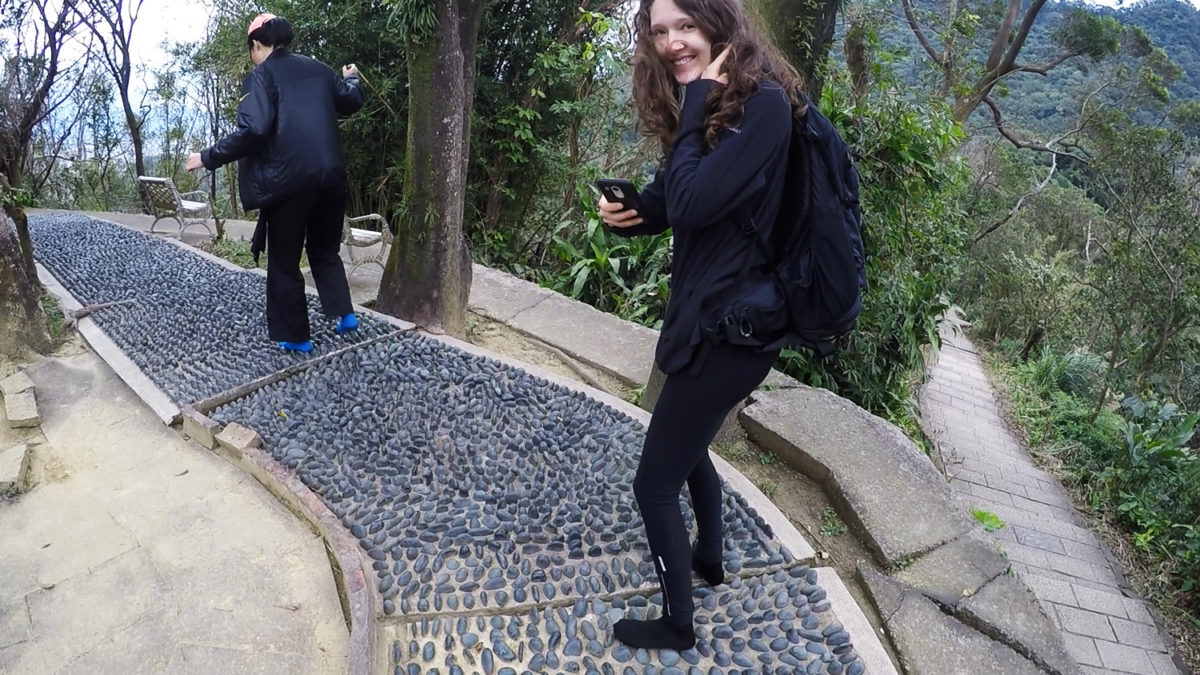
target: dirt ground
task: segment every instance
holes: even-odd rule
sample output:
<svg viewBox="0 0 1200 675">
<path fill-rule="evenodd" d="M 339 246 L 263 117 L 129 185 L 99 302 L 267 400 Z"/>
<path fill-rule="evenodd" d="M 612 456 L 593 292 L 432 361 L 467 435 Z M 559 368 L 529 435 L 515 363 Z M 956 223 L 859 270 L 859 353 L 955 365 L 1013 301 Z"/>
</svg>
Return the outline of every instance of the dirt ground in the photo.
<svg viewBox="0 0 1200 675">
<path fill-rule="evenodd" d="M 634 390 L 617 378 L 605 372 L 587 365 L 563 353 L 555 348 L 499 322 L 469 311 L 467 323 L 467 340 L 478 346 L 587 384 L 624 400 L 631 400 Z"/>
</svg>

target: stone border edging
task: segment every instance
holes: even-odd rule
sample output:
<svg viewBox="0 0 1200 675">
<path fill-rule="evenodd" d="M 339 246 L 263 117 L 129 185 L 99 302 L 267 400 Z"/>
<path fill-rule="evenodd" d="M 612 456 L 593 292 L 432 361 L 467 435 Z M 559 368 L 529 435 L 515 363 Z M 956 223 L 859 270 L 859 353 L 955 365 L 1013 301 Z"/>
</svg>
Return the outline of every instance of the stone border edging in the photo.
<svg viewBox="0 0 1200 675">
<path fill-rule="evenodd" d="M 150 408 L 165 425 L 170 426 L 179 420 L 181 410 L 88 316 L 77 319 L 76 326 L 80 335 L 93 350 Z M 82 308 L 81 303 L 40 263 L 35 263 L 39 279 L 48 290 L 57 297 L 63 308 L 69 312 Z"/>
<path fill-rule="evenodd" d="M 869 675 L 898 675 L 898 672 L 865 615 L 834 568 L 825 567 L 817 569 L 821 587 L 825 589 L 835 613 L 847 632 L 854 637 L 854 644 L 860 660 L 865 664 Z M 838 611 L 846 607 L 854 607 L 857 611 Z M 859 640 L 866 635 L 874 636 L 873 640 Z"/>
<path fill-rule="evenodd" d="M 386 671 L 387 649 L 379 647 L 383 637 L 376 628 L 375 618 L 378 614 L 376 595 L 357 542 L 318 496 L 305 485 L 296 474 L 281 464 L 262 448 L 257 433 L 242 426 L 253 435 L 248 442 L 231 442 L 224 434 L 231 431 L 232 423 L 208 446 L 204 439 L 196 439 L 198 444 L 208 448 L 256 480 L 283 505 L 322 538 L 330 564 L 349 634 L 346 673 L 350 675 L 367 675 Z M 217 424 L 199 412 L 189 411 L 184 418 L 207 429 L 213 429 Z"/>
</svg>

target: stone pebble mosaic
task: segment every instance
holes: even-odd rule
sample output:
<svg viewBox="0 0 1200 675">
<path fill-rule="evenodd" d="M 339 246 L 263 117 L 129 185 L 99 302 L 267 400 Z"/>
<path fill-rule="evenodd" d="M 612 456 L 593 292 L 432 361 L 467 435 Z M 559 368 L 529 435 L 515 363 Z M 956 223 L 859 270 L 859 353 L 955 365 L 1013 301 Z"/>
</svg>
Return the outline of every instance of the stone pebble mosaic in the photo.
<svg viewBox="0 0 1200 675">
<path fill-rule="evenodd" d="M 258 431 L 268 452 L 298 475 L 344 523 L 371 561 L 384 612 L 400 622 L 391 655 L 396 675 L 571 673 L 638 675 L 764 673 L 863 673 L 848 634 L 834 620 L 815 571 L 797 563 L 743 498 L 724 486 L 725 565 L 730 584 L 695 589 L 697 646 L 684 652 L 633 650 L 613 641 L 611 625 L 624 616 L 651 618 L 661 615 L 661 602 L 631 486 L 645 430 L 636 419 L 574 391 L 418 333 L 403 333 L 353 349 L 216 409 L 210 416 L 223 425 L 235 421 Z M 37 258 L 84 304 L 132 298 L 134 303 L 94 313 L 94 321 L 165 391 L 179 403 L 197 401 L 309 358 L 276 351 L 266 337 L 262 305 L 266 282 L 259 275 L 235 272 L 157 238 L 82 216 L 56 215 L 30 218 Z M 338 336 L 310 297 L 316 356 L 393 331 L 384 323 L 367 317 L 357 334 Z"/>
<path fill-rule="evenodd" d="M 131 302 L 98 310 L 89 316 L 173 402 L 179 405 L 195 403 L 291 365 L 395 330 L 386 323 L 364 316 L 361 329 L 345 336 L 334 333 L 335 320 L 323 314 L 317 299 L 309 295 L 309 316 L 315 349 L 306 355 L 283 352 L 267 337 L 265 315 L 265 277 L 255 273 L 233 271 L 160 238 L 84 216 L 59 214 L 29 217 L 36 258 L 84 305 L 126 300 Z"/>
<path fill-rule="evenodd" d="M 373 561 L 386 613 L 404 614 L 508 607 L 654 586 L 656 582 L 631 486 L 644 432 L 638 421 L 593 399 L 510 366 L 456 349 L 421 334 L 406 334 L 361 347 L 213 411 L 212 417 L 222 425 L 236 421 L 259 432 L 272 456 L 296 472 L 344 522 Z M 725 489 L 725 558 L 729 571 L 766 568 L 791 562 L 790 554 L 773 542 L 771 530 L 741 497 Z"/>
<path fill-rule="evenodd" d="M 607 675 L 701 675 L 745 674 L 792 675 L 803 673 L 837 675 L 860 675 L 866 671 L 842 625 L 834 620 L 815 571 L 801 565 L 769 574 L 736 579 L 715 589 L 702 587 L 695 590 L 697 646 L 685 651 L 632 649 L 612 640 L 612 624 L 626 616 L 641 618 L 657 616 L 659 596 L 604 599 L 576 599 L 572 605 L 533 610 L 520 616 L 433 617 L 408 624 L 401 632 L 401 638 L 393 643 L 394 675 L 515 675 L 529 673 L 599 673 Z"/>
</svg>

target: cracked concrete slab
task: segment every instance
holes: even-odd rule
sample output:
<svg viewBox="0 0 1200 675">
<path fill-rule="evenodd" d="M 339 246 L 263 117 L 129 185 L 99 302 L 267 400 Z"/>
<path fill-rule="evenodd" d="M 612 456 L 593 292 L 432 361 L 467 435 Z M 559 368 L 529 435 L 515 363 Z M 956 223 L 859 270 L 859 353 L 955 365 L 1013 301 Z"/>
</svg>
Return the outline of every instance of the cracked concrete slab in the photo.
<svg viewBox="0 0 1200 675">
<path fill-rule="evenodd" d="M 753 392 L 752 403 L 741 412 L 741 419 L 750 437 L 823 484 L 844 521 L 853 527 L 884 565 L 893 565 L 934 548 L 969 531 L 973 526 L 932 464 L 896 426 L 827 391 L 804 387 Z"/>
<path fill-rule="evenodd" d="M 961 615 L 969 625 L 1011 646 L 1054 675 L 1073 675 L 1082 672 L 1080 667 L 1067 653 L 1061 634 L 1042 611 L 1033 594 L 1020 580 L 1008 575 L 1001 575 L 992 580 L 978 592 L 960 604 Z"/>
<path fill-rule="evenodd" d="M 920 591 L 944 605 L 954 606 L 964 599 L 969 597 L 1008 569 L 1009 562 L 997 553 L 992 543 L 969 535 L 961 537 L 926 554 L 894 575 L 896 580 Z"/>
</svg>

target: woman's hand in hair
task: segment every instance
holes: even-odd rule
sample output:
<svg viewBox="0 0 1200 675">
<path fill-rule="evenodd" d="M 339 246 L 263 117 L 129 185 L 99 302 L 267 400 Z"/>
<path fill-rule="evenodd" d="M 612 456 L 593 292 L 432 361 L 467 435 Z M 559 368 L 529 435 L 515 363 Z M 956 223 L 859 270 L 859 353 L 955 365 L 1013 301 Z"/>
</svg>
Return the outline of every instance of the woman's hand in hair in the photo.
<svg viewBox="0 0 1200 675">
<path fill-rule="evenodd" d="M 722 84 L 728 84 L 728 77 L 722 70 L 727 56 L 729 52 L 729 48 L 725 46 L 720 52 L 705 68 L 701 75 L 701 79 L 707 79 L 716 81 Z"/>
<path fill-rule="evenodd" d="M 598 204 L 599 214 L 605 224 L 611 227 L 622 228 L 635 226 L 641 224 L 643 220 L 634 209 L 624 209 L 622 204 L 609 202 L 602 196 Z"/>
</svg>

